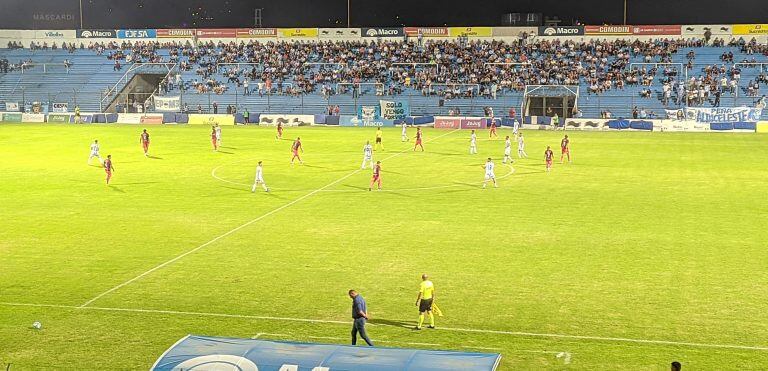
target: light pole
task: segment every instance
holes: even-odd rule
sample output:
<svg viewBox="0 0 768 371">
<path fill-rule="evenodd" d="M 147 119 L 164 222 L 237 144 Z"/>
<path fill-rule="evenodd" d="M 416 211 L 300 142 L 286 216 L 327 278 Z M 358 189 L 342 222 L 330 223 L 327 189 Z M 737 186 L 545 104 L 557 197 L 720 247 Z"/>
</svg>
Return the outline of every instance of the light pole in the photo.
<svg viewBox="0 0 768 371">
<path fill-rule="evenodd" d="M 626 25 L 627 23 L 627 0 L 624 0 L 623 15 L 623 25 Z"/>
<path fill-rule="evenodd" d="M 351 26 L 351 0 L 347 0 L 347 28 L 350 28 Z"/>
<path fill-rule="evenodd" d="M 79 0 L 79 5 L 80 23 L 80 28 L 83 29 L 83 9 L 82 0 Z"/>
</svg>

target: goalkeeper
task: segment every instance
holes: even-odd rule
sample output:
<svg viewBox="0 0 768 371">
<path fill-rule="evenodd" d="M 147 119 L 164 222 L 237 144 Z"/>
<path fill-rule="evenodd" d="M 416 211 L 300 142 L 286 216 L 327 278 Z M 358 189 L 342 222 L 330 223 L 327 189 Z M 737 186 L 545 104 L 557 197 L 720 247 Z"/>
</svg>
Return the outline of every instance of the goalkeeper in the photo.
<svg viewBox="0 0 768 371">
<path fill-rule="evenodd" d="M 435 296 L 435 289 L 433 283 L 428 278 L 428 274 L 423 274 L 418 296 L 417 297 L 416 304 L 419 308 L 419 315 L 418 324 L 415 329 L 417 330 L 421 330 L 423 325 L 425 312 L 428 314 L 430 322 L 429 328 L 435 328 L 434 316 L 432 308 Z"/>
</svg>

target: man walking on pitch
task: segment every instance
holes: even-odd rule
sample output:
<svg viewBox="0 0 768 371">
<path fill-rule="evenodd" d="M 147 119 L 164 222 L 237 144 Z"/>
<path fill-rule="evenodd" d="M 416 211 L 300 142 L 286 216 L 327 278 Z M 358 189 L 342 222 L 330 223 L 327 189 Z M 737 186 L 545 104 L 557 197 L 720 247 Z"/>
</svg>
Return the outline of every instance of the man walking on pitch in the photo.
<svg viewBox="0 0 768 371">
<path fill-rule="evenodd" d="M 301 137 L 297 137 L 297 138 L 292 145 L 291 150 L 292 148 L 292 157 L 290 163 L 292 166 L 294 163 L 294 159 L 298 159 L 300 164 L 304 164 L 300 156 L 299 155 L 299 151 L 304 152 L 303 149 L 300 138 Z"/>
<path fill-rule="evenodd" d="M 401 141 L 404 142 L 408 141 L 407 130 L 407 125 L 404 121 L 402 124 L 402 126 Z"/>
<path fill-rule="evenodd" d="M 212 126 L 211 137 L 211 142 L 213 147 L 213 151 L 218 151 L 218 143 L 216 127 L 214 126 Z"/>
<path fill-rule="evenodd" d="M 419 293 L 417 297 L 416 304 L 419 308 L 419 315 L 418 324 L 415 329 L 417 330 L 421 330 L 423 325 L 425 312 L 428 314 L 430 322 L 429 328 L 435 328 L 434 315 L 432 310 L 435 294 L 435 289 L 432 281 L 428 280 L 428 274 L 422 274 L 422 281 L 420 285 Z"/>
<path fill-rule="evenodd" d="M 476 140 L 477 142 L 477 137 L 474 130 L 471 131 L 470 144 L 470 154 L 477 154 L 477 147 Z"/>
<path fill-rule="evenodd" d="M 372 158 L 373 147 L 371 146 L 369 141 L 367 141 L 363 151 L 364 155 L 364 158 L 362 164 L 361 169 L 365 169 L 367 163 L 370 163 L 372 169 L 374 165 Z"/>
<path fill-rule="evenodd" d="M 494 170 L 495 166 L 490 156 L 484 166 L 485 171 L 485 175 L 483 184 L 483 188 L 485 189 L 488 181 L 490 180 L 494 183 L 494 187 L 498 187 L 495 176 L 495 174 Z"/>
<path fill-rule="evenodd" d="M 375 145 L 375 149 L 379 149 L 378 148 L 380 145 L 382 150 L 384 149 L 382 141 L 382 137 L 383 133 L 381 129 L 381 127 L 378 127 L 376 132 Z"/>
<path fill-rule="evenodd" d="M 377 161 L 376 165 L 374 166 L 373 167 L 373 172 L 371 181 L 369 187 L 369 191 L 372 191 L 372 188 L 374 184 L 376 184 L 379 191 L 381 190 L 381 161 Z"/>
<path fill-rule="evenodd" d="M 550 172 L 551 171 L 554 154 L 550 147 L 551 146 L 547 146 L 547 150 L 546 148 L 544 155 L 545 153 L 546 172 Z"/>
<path fill-rule="evenodd" d="M 564 135 L 566 136 L 561 140 L 561 165 L 563 162 L 564 156 L 567 156 L 568 161 L 570 164 L 571 160 L 570 155 L 569 142 L 568 135 Z"/>
<path fill-rule="evenodd" d="M 263 170 L 262 161 L 259 161 L 256 168 L 256 172 L 255 179 L 254 183 L 252 187 L 252 194 L 256 189 L 259 184 L 260 184 L 264 190 L 264 191 L 269 192 L 269 190 L 264 181 L 263 176 Z"/>
<path fill-rule="evenodd" d="M 103 161 L 99 153 L 99 147 L 98 140 L 94 140 L 93 144 L 91 145 L 90 150 L 91 151 L 88 160 L 88 165 L 92 164 L 91 163 L 91 159 L 95 157 L 98 159 L 99 163 L 103 163 Z"/>
<path fill-rule="evenodd" d="M 148 157 L 148 150 L 150 143 L 149 135 L 146 129 L 143 129 L 143 131 L 140 136 L 140 142 L 142 145 L 145 157 Z"/>
<path fill-rule="evenodd" d="M 526 152 L 525 151 L 525 145 L 523 135 L 524 134 L 520 133 L 517 139 L 518 145 L 518 157 L 521 158 L 526 158 L 528 157 Z"/>
<path fill-rule="evenodd" d="M 365 324 L 369 317 L 367 313 L 367 306 L 363 297 L 354 290 L 349 290 L 348 294 L 352 301 L 352 310 L 353 326 L 351 334 L 352 336 L 352 345 L 356 345 L 358 332 L 361 338 L 370 346 L 374 346 L 373 345 L 366 332 L 365 328 Z"/>
<path fill-rule="evenodd" d="M 103 164 L 106 174 L 106 184 L 109 185 L 110 180 L 112 176 L 112 172 L 115 170 L 112 164 L 111 155 L 108 155 L 106 159 Z"/>
<path fill-rule="evenodd" d="M 421 129 L 422 128 L 418 127 L 417 128 L 415 143 L 413 150 L 414 151 L 416 151 L 416 147 L 420 147 L 422 152 L 424 151 L 424 148 L 422 142 L 422 134 Z"/>
<path fill-rule="evenodd" d="M 514 163 L 511 157 L 511 141 L 510 136 L 507 135 L 505 139 L 505 143 L 504 156 L 502 163 L 506 164 L 508 160 L 510 163 Z"/>
<path fill-rule="evenodd" d="M 216 140 L 217 142 L 217 147 L 221 147 L 222 139 L 222 133 L 221 128 L 217 122 L 215 125 Z"/>
</svg>

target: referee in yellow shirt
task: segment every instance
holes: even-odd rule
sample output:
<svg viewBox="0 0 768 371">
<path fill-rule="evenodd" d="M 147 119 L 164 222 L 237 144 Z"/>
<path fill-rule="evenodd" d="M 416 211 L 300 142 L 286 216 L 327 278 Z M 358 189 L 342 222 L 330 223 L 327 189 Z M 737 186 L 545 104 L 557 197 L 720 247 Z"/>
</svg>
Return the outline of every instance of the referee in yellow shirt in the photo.
<svg viewBox="0 0 768 371">
<path fill-rule="evenodd" d="M 433 314 L 432 307 L 435 296 L 435 289 L 433 283 L 428 278 L 428 274 L 422 274 L 422 282 L 420 285 L 419 293 L 417 297 L 416 304 L 419 308 L 420 313 L 416 330 L 421 330 L 424 320 L 424 312 L 428 313 L 430 322 L 429 328 L 435 328 L 434 316 Z"/>
</svg>

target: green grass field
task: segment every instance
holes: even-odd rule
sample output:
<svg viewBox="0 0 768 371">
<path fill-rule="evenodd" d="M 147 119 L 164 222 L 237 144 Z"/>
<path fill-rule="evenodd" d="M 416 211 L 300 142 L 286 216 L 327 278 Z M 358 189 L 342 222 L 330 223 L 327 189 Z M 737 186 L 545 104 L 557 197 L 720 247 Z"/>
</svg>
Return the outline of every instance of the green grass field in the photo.
<svg viewBox="0 0 768 371">
<path fill-rule="evenodd" d="M 526 132 L 529 158 L 514 163 L 515 172 L 501 163 L 503 140 L 488 141 L 482 131 L 478 155 L 468 155 L 469 132 L 426 129 L 426 153 L 410 152 L 411 143 L 400 143 L 399 128 L 384 131 L 385 150 L 374 153 L 383 163 L 384 192 L 367 192 L 370 170 L 359 171 L 364 141 L 374 137 L 374 129 L 286 128 L 286 138 L 303 137 L 306 165 L 288 166 L 290 140 L 275 141 L 273 128 L 224 127 L 222 152 L 211 151 L 208 127 L 151 126 L 153 158 L 144 158 L 138 140 L 141 126 L 2 125 L 0 132 L 0 361 L 16 369 L 147 369 L 162 352 L 184 335 L 193 334 L 347 344 L 350 329 L 348 288 L 356 288 L 366 298 L 372 318 L 369 333 L 378 346 L 501 352 L 501 369 L 667 370 L 670 361 L 681 360 L 685 370 L 768 369 L 768 227 L 765 201 L 768 194 L 768 136 L 759 134 L 571 133 L 574 164 L 556 164 L 551 174 L 544 173 L 543 147 L 553 145 L 558 159 L 561 132 Z M 411 331 L 418 314 L 414 305 L 421 272 L 431 274 L 444 317 L 437 317 L 437 330 Z M 112 154 L 116 170 L 112 185 L 106 187 L 102 168 L 85 165 L 92 139 L 100 141 L 103 155 Z M 481 189 L 483 161 L 490 155 L 496 160 L 500 188 Z M 263 160 L 269 192 L 249 192 L 257 160 Z M 42 321 L 43 330 L 31 329 L 33 321 Z"/>
</svg>

